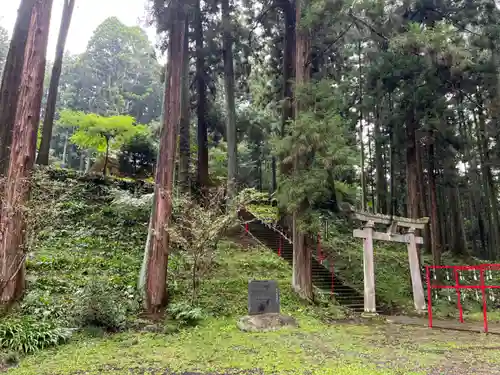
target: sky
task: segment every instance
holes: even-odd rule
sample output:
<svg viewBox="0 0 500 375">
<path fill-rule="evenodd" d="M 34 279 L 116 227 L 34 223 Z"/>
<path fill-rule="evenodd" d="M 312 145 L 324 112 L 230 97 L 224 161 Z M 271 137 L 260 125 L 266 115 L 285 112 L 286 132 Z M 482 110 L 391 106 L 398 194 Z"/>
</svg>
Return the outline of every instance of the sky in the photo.
<svg viewBox="0 0 500 375">
<path fill-rule="evenodd" d="M 145 28 L 145 21 L 147 13 L 146 8 L 146 4 L 147 0 L 76 0 L 76 4 L 65 50 L 75 54 L 85 51 L 88 42 L 97 26 L 106 19 L 113 16 L 117 17 L 120 21 L 129 26 L 134 26 L 138 25 L 146 29 L 149 37 L 153 43 L 157 40 L 154 26 Z M 52 12 L 48 51 L 47 59 L 51 60 L 54 58 L 62 11 L 64 0 L 53 0 L 54 4 Z M 8 30 L 11 35 L 16 20 L 18 7 L 19 7 L 21 0 L 0 0 L 0 24 Z"/>
</svg>

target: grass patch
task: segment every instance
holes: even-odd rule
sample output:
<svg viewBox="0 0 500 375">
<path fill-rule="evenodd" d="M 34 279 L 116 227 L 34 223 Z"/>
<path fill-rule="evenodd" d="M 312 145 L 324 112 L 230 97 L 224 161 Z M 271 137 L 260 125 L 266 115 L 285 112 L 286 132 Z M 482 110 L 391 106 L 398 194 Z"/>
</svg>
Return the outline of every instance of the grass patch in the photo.
<svg viewBox="0 0 500 375">
<path fill-rule="evenodd" d="M 454 371 L 441 373 L 471 373 L 475 362 L 484 361 L 483 370 L 499 363 L 492 349 L 500 345 L 500 337 L 438 331 L 415 327 L 410 328 L 394 325 L 357 326 L 353 325 L 328 326 L 304 314 L 296 314 L 301 328 L 265 333 L 243 333 L 237 329 L 233 318 L 208 319 L 196 328 L 169 335 L 145 333 L 123 333 L 102 338 L 80 340 L 59 348 L 38 353 L 24 360 L 19 368 L 9 371 L 11 375 L 86 374 L 138 374 L 147 369 L 149 374 L 164 374 L 167 369 L 179 373 L 183 371 L 198 371 L 203 374 L 225 372 L 229 369 L 247 370 L 260 369 L 259 374 L 294 375 L 300 374 L 323 375 L 333 374 L 356 375 L 367 375 L 426 374 L 441 369 L 443 356 L 447 357 L 447 363 Z"/>
</svg>

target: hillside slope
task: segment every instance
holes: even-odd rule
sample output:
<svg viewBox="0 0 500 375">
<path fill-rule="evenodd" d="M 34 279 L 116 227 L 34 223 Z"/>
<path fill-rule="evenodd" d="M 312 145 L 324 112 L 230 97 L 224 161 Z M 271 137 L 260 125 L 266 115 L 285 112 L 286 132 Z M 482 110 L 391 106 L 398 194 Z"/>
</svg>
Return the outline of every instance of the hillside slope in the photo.
<svg viewBox="0 0 500 375">
<path fill-rule="evenodd" d="M 116 188 L 116 183 L 62 177 L 47 179 L 47 175 L 38 175 L 33 203 L 33 229 L 37 229 L 37 235 L 32 237 L 28 267 L 29 283 L 26 298 L 13 313 L 1 319 L 0 330 L 18 319 L 31 319 L 70 328 L 82 310 L 82 301 L 92 301 L 97 303 L 93 308 L 103 315 L 98 319 L 87 323 L 101 322 L 104 315 L 109 328 L 114 326 L 119 332 L 106 331 L 105 327 L 88 326 L 75 332 L 67 344 L 41 350 L 21 358 L 21 363 L 8 371 L 12 375 L 97 374 L 216 374 L 339 375 L 454 374 L 495 374 L 499 359 L 491 349 L 500 345 L 499 339 L 455 332 L 449 334 L 424 328 L 395 326 L 374 322 L 368 325 L 345 324 L 343 311 L 332 302 L 309 305 L 298 300 L 290 286 L 291 271 L 289 265 L 271 252 L 246 241 L 223 241 L 219 243 L 214 267 L 202 280 L 197 305 L 203 313 L 195 326 L 180 325 L 169 317 L 164 321 L 151 322 L 141 319 L 135 289 L 141 261 L 149 209 L 146 197 L 135 199 Z M 283 312 L 297 318 L 300 327 L 269 333 L 242 333 L 236 327 L 236 319 L 246 313 L 248 279 L 275 279 L 279 282 Z M 173 253 L 169 265 L 169 289 L 172 305 L 188 302 L 192 296 L 190 273 L 181 255 Z M 0 350 L 0 359 L 8 358 L 10 364 L 16 363 L 18 354 Z M 18 336 L 24 340 L 35 334 L 40 325 L 33 324 L 25 336 Z M 447 364 L 442 363 L 443 354 L 449 359 Z"/>
</svg>

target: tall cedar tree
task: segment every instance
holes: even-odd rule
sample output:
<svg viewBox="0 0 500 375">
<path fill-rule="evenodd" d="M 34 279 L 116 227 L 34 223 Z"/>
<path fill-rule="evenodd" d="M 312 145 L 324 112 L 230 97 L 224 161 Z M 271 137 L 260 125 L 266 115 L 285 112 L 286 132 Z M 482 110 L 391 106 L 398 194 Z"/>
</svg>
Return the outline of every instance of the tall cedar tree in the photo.
<svg viewBox="0 0 500 375">
<path fill-rule="evenodd" d="M 0 256 L 1 266 L 0 280 L 3 280 L 0 292 L 0 303 L 5 304 L 10 304 L 21 296 L 24 290 L 25 230 L 25 224 L 24 209 L 28 201 L 31 189 L 30 178 L 35 159 L 37 135 L 40 117 L 41 102 L 43 93 L 43 85 L 51 12 L 53 0 L 36 0 L 32 10 L 21 75 L 17 108 L 15 116 L 9 166 L 4 186 L 0 222 Z"/>
<path fill-rule="evenodd" d="M 205 57 L 204 46 L 203 23 L 203 16 L 201 6 L 201 0 L 196 0 L 194 23 L 196 47 L 196 64 L 197 100 L 197 121 L 198 119 L 197 130 L 198 160 L 197 167 L 197 183 L 202 192 L 204 192 L 208 184 L 209 175 L 208 170 L 208 142 L 207 113 L 206 85 L 205 78 Z"/>
<path fill-rule="evenodd" d="M 5 175 L 8 167 L 10 151 L 10 147 L 12 140 L 12 134 L 18 101 L 19 89 L 23 65 L 26 42 L 28 37 L 32 8 L 36 0 L 22 0 L 18 11 L 18 15 L 11 40 L 4 71 L 0 91 L 0 175 Z"/>
<path fill-rule="evenodd" d="M 184 40 L 186 18 L 183 9 L 183 5 L 178 2 L 170 5 L 173 9 L 170 30 L 169 57 L 169 64 L 165 86 L 164 108 L 165 108 L 155 180 L 154 203 L 151 220 L 150 228 L 152 235 L 149 243 L 146 270 L 145 295 L 145 306 L 147 311 L 152 314 L 158 312 L 166 302 L 166 293 L 167 271 L 169 250 L 168 237 L 165 228 L 169 225 L 172 208 L 172 201 L 173 181 L 175 164 L 176 144 L 181 112 L 182 78 L 184 54 L 183 50 L 185 45 Z"/>
<path fill-rule="evenodd" d="M 313 298 L 311 266 L 311 253 L 307 243 L 307 234 L 299 229 L 299 223 L 301 212 L 305 210 L 307 202 L 303 201 L 300 205 L 298 210 L 293 213 L 293 268 L 292 283 L 294 288 L 302 298 L 309 299 Z M 307 26 L 300 25 L 303 9 L 307 7 L 308 0 L 298 0 L 296 4 L 296 19 L 299 24 L 296 28 L 296 65 L 295 78 L 296 87 L 300 87 L 308 82 L 310 78 L 310 66 L 309 61 L 311 50 L 310 32 Z M 295 116 L 297 116 L 301 108 L 296 95 L 295 100 Z M 297 168 L 299 161 L 296 159 L 294 168 Z"/>
<path fill-rule="evenodd" d="M 229 197 L 232 198 L 236 192 L 237 166 L 238 168 L 237 155 L 236 112 L 235 105 L 235 83 L 233 59 L 233 41 L 230 9 L 229 0 L 222 0 L 223 43 L 224 73 L 225 96 L 227 117 L 226 122 L 227 143 L 228 151 L 228 174 L 227 189 Z"/>
<path fill-rule="evenodd" d="M 189 80 L 189 23 L 187 19 L 185 24 L 183 70 L 182 92 L 181 115 L 180 125 L 179 144 L 179 181 L 181 189 L 185 192 L 191 192 L 191 183 L 190 170 L 191 158 L 190 149 L 191 145 L 190 132 L 190 103 Z"/>
<path fill-rule="evenodd" d="M 58 88 L 62 70 L 64 51 L 67 37 L 76 0 L 65 0 L 64 3 L 61 23 L 56 50 L 56 57 L 52 68 L 52 72 L 44 117 L 42 137 L 39 152 L 37 158 L 37 164 L 48 165 L 49 159 L 50 144 L 51 140 L 58 93 Z"/>
</svg>

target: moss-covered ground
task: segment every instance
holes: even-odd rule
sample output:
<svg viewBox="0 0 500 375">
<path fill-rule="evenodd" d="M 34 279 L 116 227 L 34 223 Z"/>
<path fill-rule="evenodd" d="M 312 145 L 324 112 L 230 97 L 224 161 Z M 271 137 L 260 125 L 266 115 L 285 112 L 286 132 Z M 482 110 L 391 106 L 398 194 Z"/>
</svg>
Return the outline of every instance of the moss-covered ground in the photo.
<svg viewBox="0 0 500 375">
<path fill-rule="evenodd" d="M 119 333 L 110 334 L 99 330 L 83 330 L 76 333 L 68 343 L 27 355 L 19 354 L 21 363 L 9 369 L 8 374 L 54 375 L 59 374 L 242 374 L 338 375 L 445 374 L 500 374 L 500 337 L 388 324 L 380 320 L 352 323 L 346 319 L 345 311 L 333 302 L 323 301 L 312 305 L 301 302 L 291 290 L 291 271 L 289 265 L 267 250 L 254 245 L 243 246 L 233 238 L 219 243 L 214 266 L 203 278 L 196 302 L 206 317 L 196 326 L 169 331 L 167 322 L 156 322 L 153 334 L 138 313 L 135 293 L 145 237 L 148 212 L 139 205 L 119 205 L 109 187 L 72 180 L 50 181 L 43 179 L 38 184 L 34 200 L 37 234 L 33 239 L 27 270 L 29 277 L 28 290 L 25 300 L 14 310 L 13 314 L 72 326 L 71 315 L 84 287 L 96 278 L 111 285 L 116 294 L 114 303 L 127 306 L 127 327 Z M 276 279 L 280 286 L 282 312 L 296 317 L 300 327 L 271 333 L 243 333 L 236 328 L 236 321 L 247 310 L 247 287 L 249 279 Z M 172 254 L 169 266 L 169 293 L 172 303 L 191 300 L 192 295 L 190 275 L 181 255 Z M 405 295 L 405 286 L 397 286 L 406 276 L 400 274 L 397 263 L 387 265 L 383 267 L 393 267 L 394 275 L 379 276 L 378 292 L 396 299 Z M 358 271 L 346 268 L 342 272 L 355 284 Z M 349 245 L 343 256 L 352 263 L 356 246 Z M 381 249 L 376 255 L 380 259 L 389 259 L 393 253 Z M 1 318 L 7 320 L 13 317 L 8 315 Z"/>
</svg>

